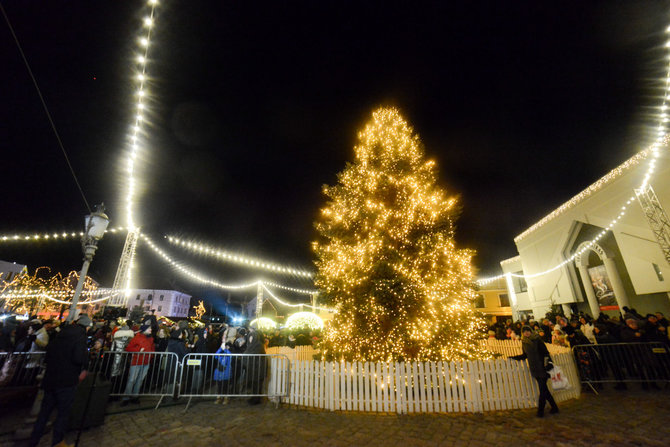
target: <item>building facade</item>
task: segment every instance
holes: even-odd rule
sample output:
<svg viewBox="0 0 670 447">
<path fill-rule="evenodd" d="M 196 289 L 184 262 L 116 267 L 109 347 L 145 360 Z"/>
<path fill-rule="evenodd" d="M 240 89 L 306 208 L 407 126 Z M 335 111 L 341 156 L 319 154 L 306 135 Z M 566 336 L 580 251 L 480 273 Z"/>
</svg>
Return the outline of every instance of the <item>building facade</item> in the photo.
<svg viewBox="0 0 670 447">
<path fill-rule="evenodd" d="M 27 273 L 27 266 L 13 262 L 9 262 L 0 260 L 0 284 L 5 283 L 9 283 L 15 278 L 22 273 Z"/>
<path fill-rule="evenodd" d="M 489 325 L 501 320 L 511 319 L 513 316 L 513 310 L 511 304 L 509 290 L 508 292 L 505 278 L 502 278 L 488 283 L 478 288 L 474 306 L 477 311 L 481 312 Z"/>
<path fill-rule="evenodd" d="M 115 306 L 124 307 L 131 310 L 137 306 L 146 311 L 154 310 L 156 316 L 175 317 L 187 317 L 191 306 L 191 300 L 192 296 L 184 293 L 172 290 L 138 289 L 129 289 L 127 296 L 111 297 L 106 306 Z"/>
<path fill-rule="evenodd" d="M 650 189 L 638 190 L 648 169 L 648 151 L 643 151 L 612 171 L 515 238 L 518 256 L 501 262 L 503 273 L 526 275 L 526 284 L 515 284 L 516 277 L 508 275 L 507 286 L 515 312 L 526 312 L 539 319 L 554 305 L 561 305 L 566 313 L 581 311 L 597 316 L 601 312 L 617 315 L 623 306 L 631 307 L 643 314 L 659 311 L 670 314 L 670 258 L 669 254 L 670 228 L 666 211 L 670 206 L 670 162 L 666 148 L 657 160 L 654 173 L 649 183 Z M 616 225 L 609 226 L 613 219 L 618 219 Z"/>
</svg>

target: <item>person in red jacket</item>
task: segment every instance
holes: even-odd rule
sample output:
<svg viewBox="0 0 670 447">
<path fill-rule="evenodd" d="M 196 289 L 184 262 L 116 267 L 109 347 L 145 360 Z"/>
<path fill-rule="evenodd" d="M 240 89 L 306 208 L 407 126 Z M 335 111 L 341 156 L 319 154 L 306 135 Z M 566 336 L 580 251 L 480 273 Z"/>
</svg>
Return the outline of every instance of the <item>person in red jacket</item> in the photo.
<svg viewBox="0 0 670 447">
<path fill-rule="evenodd" d="M 151 335 L 151 325 L 142 325 L 137 333 L 129 343 L 124 351 L 138 353 L 131 356 L 131 364 L 129 372 L 127 384 L 124 393 L 125 395 L 121 403 L 122 407 L 126 405 L 130 402 L 135 403 L 139 403 L 139 393 L 142 385 L 147 373 L 153 356 L 144 354 L 155 351 L 154 341 Z M 135 396 L 131 400 L 131 396 Z"/>
</svg>

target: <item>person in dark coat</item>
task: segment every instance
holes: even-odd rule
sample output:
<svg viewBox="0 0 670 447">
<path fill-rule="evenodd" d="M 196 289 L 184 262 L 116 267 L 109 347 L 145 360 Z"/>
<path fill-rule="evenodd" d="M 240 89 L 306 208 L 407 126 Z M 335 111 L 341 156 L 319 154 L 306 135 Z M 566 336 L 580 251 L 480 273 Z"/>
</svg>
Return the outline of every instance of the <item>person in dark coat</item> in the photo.
<svg viewBox="0 0 670 447">
<path fill-rule="evenodd" d="M 262 332 L 258 330 L 251 329 L 248 336 L 248 342 L 246 346 L 245 354 L 253 354 L 245 358 L 245 370 L 247 387 L 252 395 L 248 402 L 251 405 L 261 404 L 261 397 L 257 395 L 263 392 L 263 385 L 267 371 L 266 359 L 264 355 L 266 354 L 264 342 L 265 338 Z"/>
<path fill-rule="evenodd" d="M 166 363 L 167 390 L 167 394 L 174 395 L 175 391 L 173 384 L 176 375 L 180 372 L 178 367 L 178 363 L 181 363 L 188 352 L 185 342 L 182 337 L 183 331 L 177 327 L 171 331 L 167 347 L 167 352 L 176 354 L 177 358 L 175 361 L 174 357 L 168 359 Z"/>
<path fill-rule="evenodd" d="M 53 426 L 52 446 L 64 442 L 70 411 L 78 383 L 85 378 L 88 358 L 86 330 L 93 324 L 86 314 L 78 319 L 77 323 L 65 326 L 57 337 L 49 343 L 45 357 L 47 368 L 42 384 L 44 395 L 41 408 L 33 429 L 30 440 L 30 447 L 38 445 L 52 411 L 57 408 L 58 414 Z"/>
<path fill-rule="evenodd" d="M 197 360 L 200 360 L 200 364 L 191 366 L 183 365 L 189 369 L 190 374 L 186 375 L 191 378 L 190 394 L 197 394 L 201 391 L 205 370 L 211 367 L 210 363 L 211 359 L 205 356 L 198 356 L 193 354 L 207 354 L 207 344 L 208 332 L 207 327 L 195 330 L 195 335 L 196 339 L 191 353 L 191 357 Z"/>
<path fill-rule="evenodd" d="M 551 357 L 544 343 L 538 335 L 533 333 L 529 326 L 522 327 L 522 344 L 523 354 L 511 357 L 513 360 L 522 360 L 527 359 L 529 368 L 532 375 L 538 383 L 539 391 L 537 417 L 544 417 L 544 409 L 547 402 L 551 405 L 550 413 L 558 413 L 559 409 L 547 386 L 547 381 L 550 377 L 546 369 L 548 364 L 551 364 Z"/>
</svg>

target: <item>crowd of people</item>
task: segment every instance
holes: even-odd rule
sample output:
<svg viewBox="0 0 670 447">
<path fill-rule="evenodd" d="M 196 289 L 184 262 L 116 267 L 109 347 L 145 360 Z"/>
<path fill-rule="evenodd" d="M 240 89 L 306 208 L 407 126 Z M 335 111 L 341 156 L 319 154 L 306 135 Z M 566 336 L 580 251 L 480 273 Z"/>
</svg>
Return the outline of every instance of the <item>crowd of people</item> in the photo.
<svg viewBox="0 0 670 447">
<path fill-rule="evenodd" d="M 51 320 L 41 321 L 35 318 L 24 321 L 8 318 L 1 322 L 0 352 L 7 353 L 0 357 L 0 386 L 32 386 L 40 380 L 44 393 L 42 408 L 34 429 L 31 445 L 36 445 L 42 435 L 49 416 L 54 409 L 58 409 L 53 436 L 54 444 L 62 441 L 78 383 L 92 377 L 111 381 L 116 394 L 123 394 L 120 406 L 139 402 L 138 395 L 155 392 L 151 387 L 159 387 L 158 394 L 173 394 L 175 399 L 179 393 L 192 394 L 218 394 L 216 403 L 227 404 L 229 395 L 250 396 L 249 404 L 260 404 L 267 367 L 264 356 L 270 340 L 261 331 L 247 327 L 229 327 L 224 324 L 209 325 L 187 320 L 176 322 L 167 319 L 159 320 L 152 315 L 146 315 L 138 321 L 92 321 L 86 314 L 71 324 Z M 183 360 L 188 354 L 196 360 L 192 365 Z M 232 356 L 228 354 L 254 354 L 241 356 Z M 144 381 L 148 375 L 156 380 Z"/>
<path fill-rule="evenodd" d="M 232 358 L 225 354 L 264 354 L 272 338 L 274 342 L 284 341 L 279 334 L 266 338 L 262 332 L 250 327 L 229 327 L 224 324 L 208 325 L 188 320 L 174 322 L 168 319 L 158 319 L 152 315 L 146 315 L 138 321 L 92 321 L 90 326 L 85 326 L 85 343 L 87 351 L 87 364 L 83 368 L 101 374 L 102 378 L 112 382 L 112 389 L 123 395 L 121 406 L 139 402 L 138 395 L 148 387 L 174 386 L 174 378 L 179 379 L 182 371 L 178 369 L 187 354 L 224 354 L 219 356 L 209 356 L 204 366 L 189 368 L 187 376 L 188 382 L 178 384 L 183 388 L 188 387 L 189 392 L 197 392 L 209 379 L 214 381 L 221 396 L 217 403 L 227 403 L 223 396 L 227 394 L 260 394 L 267 369 L 260 359 L 244 357 Z M 8 318 L 0 323 L 0 353 L 29 353 L 24 356 L 16 356 L 0 366 L 0 385 L 34 385 L 39 379 L 40 364 L 37 352 L 48 351 L 48 347 L 68 325 L 56 320 L 41 321 L 35 318 L 24 321 Z M 169 362 L 159 353 L 173 353 L 177 362 Z M 260 403 L 260 398 L 256 395 L 248 401 L 252 404 Z M 145 383 L 146 376 L 153 377 L 150 382 Z M 177 389 L 171 388 L 172 394 L 177 395 Z"/>
<path fill-rule="evenodd" d="M 532 320 L 521 320 L 514 323 L 510 320 L 498 321 L 489 327 L 488 338 L 502 340 L 521 340 L 521 330 L 523 326 L 528 326 L 546 343 L 566 347 L 573 347 L 579 345 L 616 343 L 657 342 L 665 344 L 670 344 L 668 333 L 669 322 L 661 312 L 650 313 L 643 316 L 634 309 L 624 308 L 619 317 L 610 317 L 602 312 L 594 321 L 588 314 L 581 313 L 572 315 L 569 319 L 561 315 L 548 316 L 540 321 Z"/>
<path fill-rule="evenodd" d="M 643 315 L 625 306 L 619 317 L 611 317 L 602 313 L 595 320 L 585 314 L 572 315 L 569 319 L 561 315 L 548 316 L 540 321 L 498 322 L 489 327 L 489 339 L 525 340 L 529 337 L 551 345 L 572 348 L 582 383 L 589 385 L 594 389 L 602 389 L 607 381 L 615 384 L 614 389 L 627 390 L 626 382 L 640 382 L 643 389 L 658 388 L 656 381 L 667 381 L 670 377 L 670 339 L 668 335 L 669 322 L 661 312 Z M 531 333 L 524 336 L 522 328 L 527 329 Z"/>
</svg>

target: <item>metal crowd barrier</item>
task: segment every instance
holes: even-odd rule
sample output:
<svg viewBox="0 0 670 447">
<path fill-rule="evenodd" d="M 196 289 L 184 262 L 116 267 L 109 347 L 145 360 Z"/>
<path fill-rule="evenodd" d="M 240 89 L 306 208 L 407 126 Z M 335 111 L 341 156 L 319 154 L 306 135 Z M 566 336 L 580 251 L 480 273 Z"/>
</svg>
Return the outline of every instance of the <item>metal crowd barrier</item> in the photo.
<svg viewBox="0 0 670 447">
<path fill-rule="evenodd" d="M 176 396 L 178 390 L 175 385 L 181 373 L 181 366 L 177 354 L 169 352 L 142 352 L 106 351 L 97 356 L 92 355 L 88 366 L 89 373 L 98 373 L 101 378 L 110 382 L 111 386 L 110 396 L 136 397 L 143 396 L 157 396 L 161 397 L 156 407 L 158 407 L 165 396 Z"/>
<path fill-rule="evenodd" d="M 89 374 L 96 374 L 98 380 L 110 381 L 110 396 L 132 397 L 149 396 L 160 397 L 156 409 L 166 396 L 189 398 L 186 411 L 193 397 L 266 397 L 277 404 L 289 395 L 290 362 L 287 356 L 275 354 L 187 354 L 180 363 L 176 353 L 166 352 L 142 352 L 106 351 L 99 354 L 90 354 L 88 368 Z M 18 353 L 0 353 L 0 388 L 38 385 L 45 369 L 44 352 L 22 352 Z"/>
<path fill-rule="evenodd" d="M 45 366 L 44 360 L 45 352 L 20 352 L 8 353 L 4 352 L 0 354 L 0 389 L 30 386 L 36 386 L 43 375 Z"/>
<path fill-rule="evenodd" d="M 590 345 L 577 345 L 572 348 L 582 383 L 590 386 L 595 393 L 596 391 L 592 384 L 612 383 L 623 384 L 629 382 L 637 382 L 645 384 L 654 384 L 658 382 L 670 382 L 670 350 L 666 344 L 658 342 L 648 343 L 621 343 Z"/>
<path fill-rule="evenodd" d="M 278 404 L 281 399 L 288 397 L 289 393 L 290 362 L 287 356 L 274 354 L 203 354 L 191 353 L 183 357 L 179 396 L 190 398 L 185 410 L 187 410 L 193 397 L 266 397 Z"/>
</svg>

